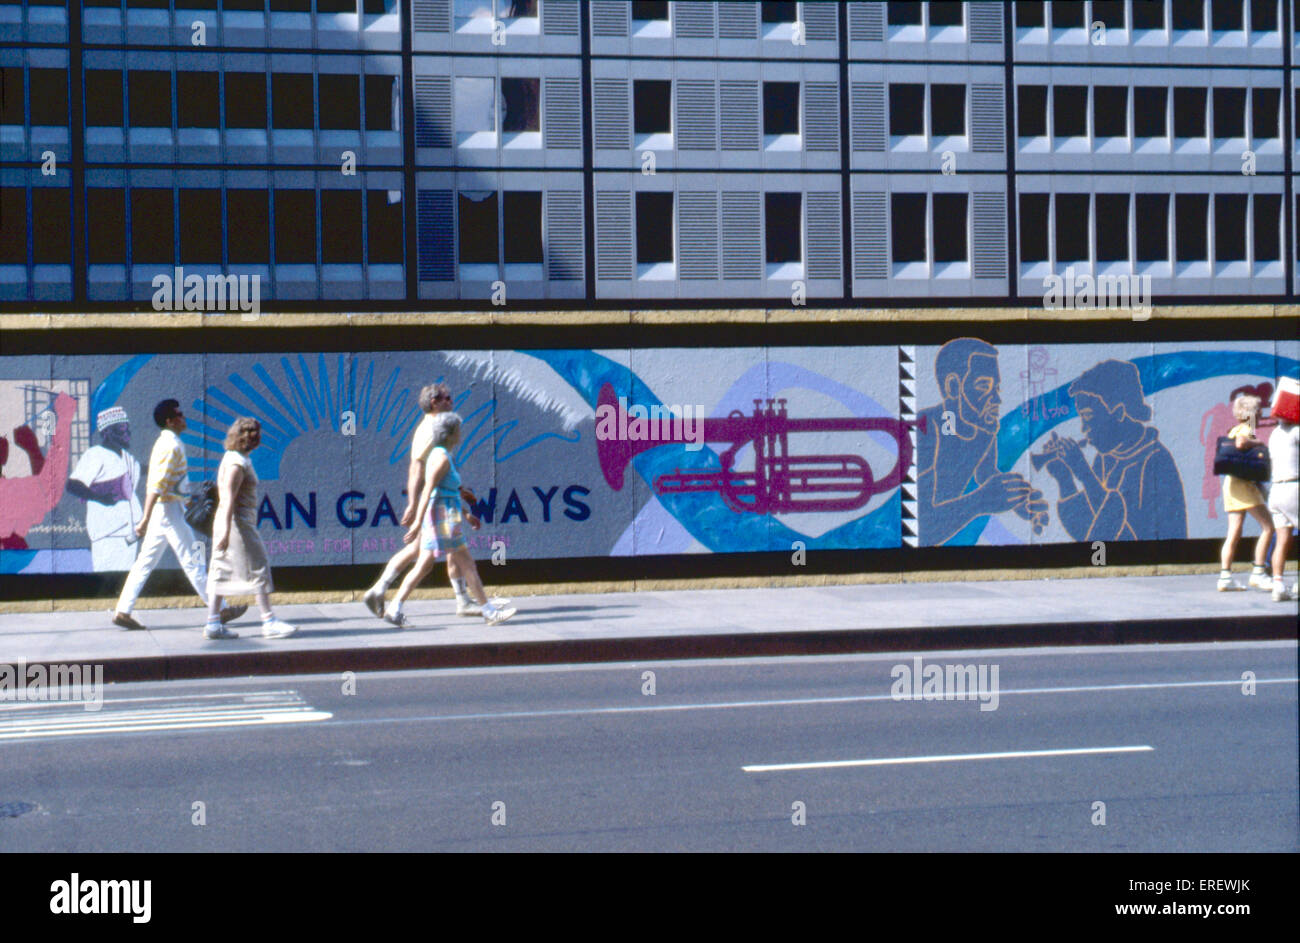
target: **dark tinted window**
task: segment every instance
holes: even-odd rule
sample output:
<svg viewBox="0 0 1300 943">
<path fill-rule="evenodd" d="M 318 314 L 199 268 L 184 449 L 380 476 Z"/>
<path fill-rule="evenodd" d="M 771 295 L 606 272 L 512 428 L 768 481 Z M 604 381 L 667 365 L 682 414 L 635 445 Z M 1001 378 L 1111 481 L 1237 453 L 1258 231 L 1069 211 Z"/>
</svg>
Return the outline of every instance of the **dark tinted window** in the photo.
<svg viewBox="0 0 1300 943">
<path fill-rule="evenodd" d="M 367 74 L 365 78 L 366 131 L 394 131 L 394 95 L 395 77 L 391 75 Z"/>
<path fill-rule="evenodd" d="M 930 86 L 931 106 L 931 134 L 937 136 L 966 135 L 966 89 L 965 85 L 943 84 L 935 84 Z"/>
<path fill-rule="evenodd" d="M 634 108 L 634 130 L 636 134 L 671 133 L 671 82 L 656 80 L 636 80 L 633 84 Z M 536 98 L 533 102 L 534 119 L 536 111 Z"/>
<path fill-rule="evenodd" d="M 889 87 L 890 134 L 896 136 L 924 134 L 924 86 L 919 84 L 899 84 L 891 83 Z"/>
<path fill-rule="evenodd" d="M 1174 137 L 1204 137 L 1206 133 L 1206 101 L 1207 97 L 1205 88 L 1197 88 L 1175 87 L 1174 92 Z"/>
<path fill-rule="evenodd" d="M 1045 25 L 1045 4 L 1039 0 L 1030 0 L 1026 2 L 1022 0 L 1018 0 L 1015 4 L 1015 21 L 1017 26 L 1021 28 L 1028 28 L 1041 27 Z"/>
<path fill-rule="evenodd" d="M 1053 90 L 1053 103 L 1054 135 L 1060 137 L 1087 136 L 1086 119 L 1087 86 L 1056 86 Z"/>
<path fill-rule="evenodd" d="M 1167 261 L 1169 257 L 1168 237 L 1168 219 L 1169 195 L 1157 193 L 1140 193 L 1135 196 L 1136 255 L 1138 262 Z"/>
<path fill-rule="evenodd" d="M 1275 31 L 1278 27 L 1278 19 L 1277 0 L 1251 0 L 1250 8 L 1251 26 L 1252 31 Z"/>
<path fill-rule="evenodd" d="M 274 194 L 275 200 L 275 263 L 315 264 L 317 260 L 316 251 L 316 221 L 315 192 L 311 190 L 275 190 Z"/>
<path fill-rule="evenodd" d="M 1203 0 L 1172 0 L 1172 30 L 1201 30 L 1205 28 L 1204 17 Z"/>
<path fill-rule="evenodd" d="M 1164 0 L 1136 0 L 1133 4 L 1133 29 L 1138 30 L 1164 30 Z"/>
<path fill-rule="evenodd" d="M 763 23 L 792 23 L 797 21 L 797 2 L 761 2 L 761 17 Z"/>
<path fill-rule="evenodd" d="M 1164 87 L 1134 87 L 1134 121 L 1136 137 L 1166 137 L 1168 133 L 1167 104 L 1168 90 Z"/>
<path fill-rule="evenodd" d="M 1245 138 L 1246 89 L 1239 88 L 1215 87 L 1214 91 L 1213 106 L 1213 116 L 1214 138 Z"/>
<path fill-rule="evenodd" d="M 764 134 L 769 135 L 796 134 L 800 133 L 799 108 L 800 91 L 798 82 L 763 82 Z"/>
<path fill-rule="evenodd" d="M 1247 196 L 1243 194 L 1216 194 L 1215 199 L 1215 251 L 1216 261 L 1222 262 L 1246 260 L 1246 212 Z"/>
<path fill-rule="evenodd" d="M 1048 220 L 1049 212 L 1049 194 L 1026 193 L 1020 195 L 1019 231 L 1020 259 L 1025 262 L 1047 261 L 1049 244 Z"/>
<path fill-rule="evenodd" d="M 920 25 L 922 21 L 922 14 L 920 2 L 888 2 L 887 7 L 888 24 L 893 26 L 906 25 Z"/>
<path fill-rule="evenodd" d="M 801 234 L 801 217 L 802 195 L 798 193 L 767 193 L 765 197 L 765 214 L 766 258 L 768 263 L 776 264 L 802 261 Z"/>
<path fill-rule="evenodd" d="M 1096 86 L 1093 90 L 1094 116 L 1094 134 L 1098 137 L 1127 137 L 1127 102 L 1128 88 L 1123 86 Z"/>
<path fill-rule="evenodd" d="M 462 264 L 481 263 L 497 264 L 500 256 L 499 247 L 498 196 L 495 191 L 486 194 L 461 192 L 458 199 L 459 235 L 459 260 Z"/>
<path fill-rule="evenodd" d="M 1208 196 L 1204 194 L 1177 194 L 1175 198 L 1175 229 L 1176 257 L 1179 262 L 1208 260 L 1207 214 Z"/>
<path fill-rule="evenodd" d="M 24 98 L 24 79 L 22 67 L 3 67 L 0 71 L 0 124 L 15 125 L 25 124 Z"/>
<path fill-rule="evenodd" d="M 1089 259 L 1088 240 L 1089 206 L 1090 197 L 1086 194 L 1059 194 L 1055 196 L 1055 219 L 1056 257 L 1059 263 L 1085 260 Z"/>
<path fill-rule="evenodd" d="M 1026 86 L 1022 85 L 1017 88 L 1018 104 L 1018 135 L 1028 137 L 1045 136 L 1047 132 L 1047 86 Z"/>
<path fill-rule="evenodd" d="M 2 187 L 0 191 L 0 219 L 15 221 L 0 227 L 0 263 L 25 265 L 27 261 L 27 240 L 26 236 L 27 204 L 27 190 L 21 187 Z"/>
<path fill-rule="evenodd" d="M 171 73 L 149 70 L 131 70 L 128 76 L 129 110 L 130 124 L 135 127 L 170 127 L 172 123 L 171 110 Z"/>
<path fill-rule="evenodd" d="M 373 264 L 403 263 L 403 225 L 402 204 L 400 200 L 390 203 L 388 190 L 369 190 L 367 194 L 367 241 L 369 262 Z"/>
<path fill-rule="evenodd" d="M 1259 262 L 1276 261 L 1281 259 L 1281 246 L 1280 242 L 1281 196 L 1276 194 L 1254 194 L 1254 207 L 1253 230 L 1255 260 Z"/>
<path fill-rule="evenodd" d="M 1082 28 L 1086 27 L 1085 18 L 1084 3 L 1077 0 L 1069 0 L 1065 3 L 1060 0 L 1053 0 L 1051 6 L 1052 28 L 1057 29 Z"/>
<path fill-rule="evenodd" d="M 1242 0 L 1211 0 L 1211 28 L 1216 31 L 1244 30 L 1244 25 Z"/>
<path fill-rule="evenodd" d="M 964 3 L 946 0 L 942 2 L 931 2 L 929 6 L 929 22 L 931 27 L 952 26 L 961 26 L 964 21 Z"/>
<path fill-rule="evenodd" d="M 1101 22 L 1108 29 L 1123 29 L 1125 25 L 1125 0 L 1093 0 L 1092 7 L 1092 18 L 1094 22 Z"/>
<path fill-rule="evenodd" d="M 645 2 L 645 0 L 636 0 L 632 5 L 632 19 L 637 20 L 668 20 L 668 4 L 667 0 L 660 2 Z"/>
<path fill-rule="evenodd" d="M 1098 193 L 1096 197 L 1095 228 L 1095 238 L 1097 258 L 1098 262 L 1119 261 L 1128 260 L 1128 229 L 1129 195 L 1125 193 L 1117 194 Z"/>
<path fill-rule="evenodd" d="M 932 227 L 935 248 L 934 259 L 936 263 L 957 262 L 965 261 L 969 258 L 967 243 L 967 194 L 933 194 L 932 199 Z"/>
<path fill-rule="evenodd" d="M 87 217 L 86 226 L 88 259 L 90 264 L 123 264 L 126 260 L 126 247 L 125 236 L 126 228 L 125 195 L 123 190 L 115 188 L 87 188 Z"/>
<path fill-rule="evenodd" d="M 275 12 L 311 12 L 311 0 L 270 0 L 270 9 Z"/>
<path fill-rule="evenodd" d="M 504 196 L 503 212 L 504 220 L 504 250 L 506 263 L 525 263 L 540 264 L 543 260 L 542 227 L 542 193 L 537 191 L 505 191 Z M 666 231 L 671 239 L 672 230 L 671 205 L 671 194 L 666 194 L 669 198 L 669 215 L 666 222 Z"/>
<path fill-rule="evenodd" d="M 361 123 L 360 108 L 360 81 L 357 75 L 322 73 L 318 75 L 320 103 L 320 129 L 341 130 L 360 130 Z"/>
<path fill-rule="evenodd" d="M 1280 137 L 1280 88 L 1254 88 L 1252 92 L 1252 137 L 1258 140 Z"/>
<path fill-rule="evenodd" d="M 673 246 L 673 194 L 660 192 L 638 192 L 636 196 L 636 239 L 638 264 L 672 262 L 674 257 Z"/>
<path fill-rule="evenodd" d="M 266 104 L 266 76 L 262 73 L 249 73 L 229 72 L 224 75 L 226 128 L 254 128 L 265 129 L 267 125 Z"/>
<path fill-rule="evenodd" d="M 360 190 L 333 190 L 325 189 L 320 192 L 322 231 L 325 237 L 322 241 L 322 262 L 327 263 L 359 263 L 363 262 L 362 241 L 362 199 Z"/>
<path fill-rule="evenodd" d="M 270 260 L 269 194 L 264 190 L 248 190 L 230 189 L 226 194 L 227 227 L 227 251 L 230 264 L 267 264 Z"/>
<path fill-rule="evenodd" d="M 123 126 L 124 116 L 122 94 L 122 73 L 117 70 L 96 70 L 92 69 L 85 71 L 86 112 L 86 122 L 88 126 Z"/>
<path fill-rule="evenodd" d="M 220 264 L 222 260 L 222 224 L 221 191 L 216 189 L 180 189 L 179 195 L 180 237 L 180 260 L 181 264 L 192 263 Z"/>
<path fill-rule="evenodd" d="M 169 189 L 137 188 L 131 191 L 131 224 L 132 264 L 137 265 L 164 264 L 172 266 L 175 262 L 175 252 L 173 206 L 173 192 Z"/>
<path fill-rule="evenodd" d="M 178 127 L 194 127 L 215 128 L 219 126 L 219 87 L 218 74 L 214 72 L 195 72 L 177 71 L 177 91 Z"/>
<path fill-rule="evenodd" d="M 32 68 L 29 72 L 31 115 L 31 124 L 36 125 L 58 125 L 67 126 L 69 122 L 68 87 L 68 71 L 63 69 L 52 69 Z"/>
<path fill-rule="evenodd" d="M 272 75 L 272 127 L 283 129 L 309 129 L 313 127 L 313 95 L 311 74 L 282 73 Z"/>
<path fill-rule="evenodd" d="M 893 263 L 922 262 L 926 261 L 926 208 L 927 196 L 923 193 L 893 193 L 891 197 L 891 254 Z"/>
</svg>

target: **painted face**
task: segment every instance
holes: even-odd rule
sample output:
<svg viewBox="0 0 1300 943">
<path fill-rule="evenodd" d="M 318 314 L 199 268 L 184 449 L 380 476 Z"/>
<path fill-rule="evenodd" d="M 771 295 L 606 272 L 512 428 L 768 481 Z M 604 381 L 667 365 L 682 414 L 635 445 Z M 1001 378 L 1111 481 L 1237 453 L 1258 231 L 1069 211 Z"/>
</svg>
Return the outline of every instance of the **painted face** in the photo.
<svg viewBox="0 0 1300 943">
<path fill-rule="evenodd" d="M 996 357 L 979 354 L 971 357 L 970 366 L 962 385 L 960 406 L 963 420 L 992 433 L 998 428 L 1000 421 L 1000 373 Z"/>
<path fill-rule="evenodd" d="M 1073 398 L 1080 420 L 1083 437 L 1098 450 L 1104 452 L 1109 451 L 1116 443 L 1116 425 L 1113 415 L 1107 410 L 1103 401 L 1097 396 L 1087 393 L 1079 393 Z"/>
<path fill-rule="evenodd" d="M 130 441 L 130 430 L 129 423 L 116 423 L 104 431 L 104 442 L 107 447 L 121 450 L 129 447 Z"/>
</svg>

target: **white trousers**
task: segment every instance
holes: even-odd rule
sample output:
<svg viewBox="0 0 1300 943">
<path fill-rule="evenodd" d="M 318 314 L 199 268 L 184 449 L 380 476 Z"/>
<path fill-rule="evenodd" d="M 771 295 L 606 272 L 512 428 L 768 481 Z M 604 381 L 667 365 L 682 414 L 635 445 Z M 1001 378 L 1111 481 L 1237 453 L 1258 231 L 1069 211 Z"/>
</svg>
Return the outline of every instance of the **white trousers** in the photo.
<svg viewBox="0 0 1300 943">
<path fill-rule="evenodd" d="M 183 501 L 165 502 L 157 501 L 154 506 L 138 556 L 131 567 L 115 611 L 130 614 L 149 576 L 162 558 L 165 547 L 170 546 L 189 580 L 206 607 L 208 603 L 206 589 L 207 577 L 204 546 L 184 518 L 184 505 Z"/>
</svg>

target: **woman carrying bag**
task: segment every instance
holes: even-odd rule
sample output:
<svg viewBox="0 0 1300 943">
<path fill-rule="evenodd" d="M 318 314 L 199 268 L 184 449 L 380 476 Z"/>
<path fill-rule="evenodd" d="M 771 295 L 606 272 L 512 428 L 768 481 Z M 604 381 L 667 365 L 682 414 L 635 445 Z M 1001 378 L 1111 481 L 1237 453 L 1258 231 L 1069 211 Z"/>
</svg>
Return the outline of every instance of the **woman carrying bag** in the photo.
<svg viewBox="0 0 1300 943">
<path fill-rule="evenodd" d="M 1247 589 L 1232 580 L 1231 566 L 1243 529 L 1245 517 L 1248 513 L 1260 525 L 1261 533 L 1256 543 L 1253 568 L 1248 587 L 1271 592 L 1272 584 L 1267 572 L 1268 548 L 1274 533 L 1273 523 L 1267 510 L 1265 497 L 1256 482 L 1230 475 L 1225 475 L 1222 490 L 1224 507 L 1228 517 L 1228 530 L 1221 552 L 1221 568 L 1216 589 L 1221 592 Z M 1238 422 L 1226 435 L 1233 439 L 1236 450 L 1243 451 L 1261 447 L 1262 443 L 1255 438 L 1261 402 L 1257 396 L 1240 395 L 1232 402 L 1233 413 Z"/>
</svg>

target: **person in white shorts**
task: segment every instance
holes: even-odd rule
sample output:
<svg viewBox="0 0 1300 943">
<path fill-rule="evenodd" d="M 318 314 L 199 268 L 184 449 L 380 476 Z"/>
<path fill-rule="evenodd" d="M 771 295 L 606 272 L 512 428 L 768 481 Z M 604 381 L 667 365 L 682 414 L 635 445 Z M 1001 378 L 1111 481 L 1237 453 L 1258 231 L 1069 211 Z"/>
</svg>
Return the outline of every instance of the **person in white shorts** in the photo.
<svg viewBox="0 0 1300 943">
<path fill-rule="evenodd" d="M 1300 383 L 1292 378 L 1280 378 L 1271 414 L 1279 423 L 1269 439 L 1272 483 L 1267 507 L 1272 515 L 1277 537 L 1272 562 L 1273 587 L 1272 600 L 1280 602 L 1296 599 L 1295 592 L 1287 590 L 1283 577 L 1285 564 L 1293 538 L 1293 532 L 1300 524 L 1300 390 Z"/>
<path fill-rule="evenodd" d="M 134 531 L 141 540 L 140 551 L 130 569 L 114 614 L 113 623 L 124 628 L 138 630 L 146 628 L 132 616 L 133 609 L 149 576 L 161 560 L 165 547 L 169 545 L 206 609 L 208 602 L 206 589 L 207 571 L 203 545 L 185 519 L 183 495 L 188 472 L 186 449 L 178 436 L 188 428 L 178 400 L 166 398 L 155 406 L 153 417 L 161 432 L 152 450 L 148 469 L 146 501 L 142 516 Z M 228 622 L 244 613 L 246 606 L 234 606 L 221 610 L 221 622 Z"/>
</svg>

